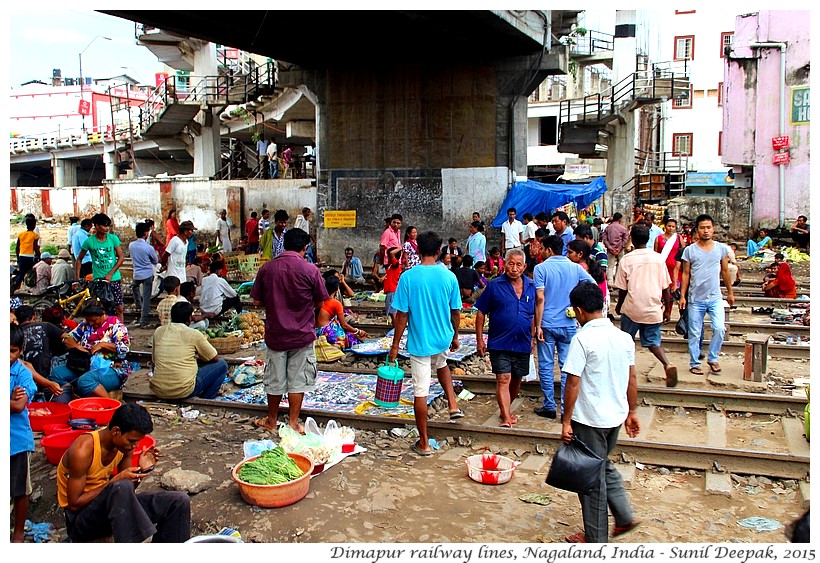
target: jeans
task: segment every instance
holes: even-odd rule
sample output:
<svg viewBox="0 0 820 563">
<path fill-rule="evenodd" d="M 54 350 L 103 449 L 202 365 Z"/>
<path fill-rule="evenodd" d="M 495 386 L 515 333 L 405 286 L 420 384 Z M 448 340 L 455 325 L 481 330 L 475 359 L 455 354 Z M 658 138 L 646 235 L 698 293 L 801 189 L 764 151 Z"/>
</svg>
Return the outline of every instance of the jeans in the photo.
<svg viewBox="0 0 820 563">
<path fill-rule="evenodd" d="M 279 167 L 278 158 L 269 159 L 269 163 L 270 177 L 271 179 L 275 179 L 278 175 Z"/>
<path fill-rule="evenodd" d="M 18 272 L 12 281 L 11 286 L 12 290 L 18 287 L 24 279 L 26 273 L 33 268 L 35 261 L 34 257 L 20 255 L 18 259 Z"/>
<path fill-rule="evenodd" d="M 74 541 L 88 541 L 112 534 L 116 543 L 139 543 L 152 536 L 152 543 L 182 543 L 190 538 L 190 500 L 187 493 L 179 491 L 165 491 L 136 493 L 134 484 L 127 480 L 108 483 L 90 503 L 76 512 L 69 509 L 64 509 L 68 536 Z"/>
<path fill-rule="evenodd" d="M 725 333 L 725 316 L 722 300 L 719 299 L 707 302 L 687 302 L 686 307 L 688 311 L 688 344 L 690 356 L 690 367 L 700 366 L 699 358 L 702 342 L 704 319 L 706 312 L 710 316 L 712 335 L 707 358 L 708 363 L 718 362 L 718 356 L 721 349 Z"/>
<path fill-rule="evenodd" d="M 562 368 L 567 356 L 569 344 L 577 329 L 573 327 L 549 328 L 542 327 L 545 342 L 538 342 L 538 369 L 541 389 L 544 397 L 543 408 L 552 411 L 556 411 L 557 407 L 554 395 L 554 355 L 557 347 L 558 354 L 559 368 Z M 563 401 L 567 375 L 561 372 L 561 400 L 563 413 Z"/>
<path fill-rule="evenodd" d="M 225 379 L 228 369 L 228 365 L 224 359 L 220 358 L 213 362 L 202 365 L 199 369 L 196 376 L 196 382 L 194 390 L 188 397 L 200 397 L 204 399 L 215 399 L 221 386 Z"/>
<path fill-rule="evenodd" d="M 150 305 L 151 293 L 154 280 L 154 276 L 141 280 L 134 280 L 132 283 L 132 294 L 137 308 L 140 312 L 140 325 L 147 325 L 150 309 Z M 140 284 L 142 287 L 141 294 L 139 290 Z"/>
<path fill-rule="evenodd" d="M 94 390 L 98 385 L 102 385 L 106 391 L 110 391 L 122 388 L 122 383 L 118 374 L 111 368 L 104 372 L 100 370 L 92 370 L 83 374 L 78 374 L 64 365 L 52 367 L 51 375 L 49 379 L 56 382 L 61 385 L 69 383 L 74 385 L 77 389 L 78 394 L 82 397 L 90 396 Z"/>
<path fill-rule="evenodd" d="M 606 461 L 602 468 L 598 488 L 587 495 L 579 494 L 586 541 L 590 543 L 605 543 L 608 539 L 608 523 L 607 506 L 612 513 L 615 526 L 622 527 L 633 522 L 633 514 L 626 495 L 621 475 L 608 458 L 616 445 L 620 427 L 610 428 L 594 428 L 572 420 L 571 424 L 573 434 L 586 444 L 590 449 Z"/>
</svg>

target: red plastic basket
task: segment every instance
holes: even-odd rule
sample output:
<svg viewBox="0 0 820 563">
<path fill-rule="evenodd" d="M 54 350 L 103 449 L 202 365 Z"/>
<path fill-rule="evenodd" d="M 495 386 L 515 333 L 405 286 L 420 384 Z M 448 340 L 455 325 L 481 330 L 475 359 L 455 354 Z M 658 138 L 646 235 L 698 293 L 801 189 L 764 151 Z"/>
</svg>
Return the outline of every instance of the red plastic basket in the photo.
<svg viewBox="0 0 820 563">
<path fill-rule="evenodd" d="M 34 402 L 26 405 L 29 413 L 29 419 L 32 431 L 39 432 L 43 432 L 45 425 L 66 423 L 69 419 L 71 410 L 68 404 L 53 402 Z M 48 410 L 50 414 L 37 415 L 33 414 L 34 412 Z"/>
<path fill-rule="evenodd" d="M 122 403 L 115 399 L 107 398 L 90 397 L 72 400 L 69 404 L 71 412 L 71 418 L 88 418 L 92 419 L 99 425 L 105 425 L 109 423 L 115 410 L 120 407 Z"/>
<path fill-rule="evenodd" d="M 63 455 L 77 437 L 87 432 L 83 430 L 70 430 L 68 431 L 44 436 L 41 441 L 41 446 L 44 448 L 46 457 L 49 462 L 55 465 L 59 463 Z"/>
</svg>

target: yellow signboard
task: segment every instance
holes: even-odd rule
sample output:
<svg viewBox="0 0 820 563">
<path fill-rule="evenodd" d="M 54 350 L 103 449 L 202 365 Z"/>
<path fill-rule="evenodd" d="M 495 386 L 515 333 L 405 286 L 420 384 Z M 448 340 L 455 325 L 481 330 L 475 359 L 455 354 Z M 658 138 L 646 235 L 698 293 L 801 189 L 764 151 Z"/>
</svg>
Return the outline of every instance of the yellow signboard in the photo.
<svg viewBox="0 0 820 563">
<path fill-rule="evenodd" d="M 326 210 L 324 213 L 324 228 L 356 228 L 356 210 Z"/>
</svg>

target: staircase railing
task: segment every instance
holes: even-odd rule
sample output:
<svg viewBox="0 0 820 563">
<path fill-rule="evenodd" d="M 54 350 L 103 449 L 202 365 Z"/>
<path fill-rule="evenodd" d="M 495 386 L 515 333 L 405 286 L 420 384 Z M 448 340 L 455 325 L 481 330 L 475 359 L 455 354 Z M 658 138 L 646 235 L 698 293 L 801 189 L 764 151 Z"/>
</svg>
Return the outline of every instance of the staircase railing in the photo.
<svg viewBox="0 0 820 563">
<path fill-rule="evenodd" d="M 175 75 L 165 76 L 160 84 L 140 107 L 140 128 L 143 132 L 152 124 L 158 120 L 165 108 L 175 103 L 196 104 L 206 107 L 223 107 L 228 105 L 245 103 L 265 92 L 272 92 L 276 83 L 276 65 L 272 61 L 255 67 L 246 75 L 236 75 L 232 74 L 201 77 L 193 87 L 189 87 L 190 82 L 198 77 L 187 76 L 183 79 Z"/>
<path fill-rule="evenodd" d="M 612 52 L 614 49 L 614 35 L 592 30 L 589 30 L 585 36 L 577 36 L 573 39 L 574 43 L 570 49 L 571 55 L 578 56 L 586 56 L 604 52 Z"/>
<path fill-rule="evenodd" d="M 603 122 L 615 115 L 624 105 L 642 99 L 672 98 L 684 92 L 677 92 L 677 82 L 688 79 L 687 61 L 653 64 L 650 69 L 633 73 L 604 91 L 579 98 L 560 101 L 559 109 L 559 124 L 573 122 L 594 124 Z"/>
</svg>

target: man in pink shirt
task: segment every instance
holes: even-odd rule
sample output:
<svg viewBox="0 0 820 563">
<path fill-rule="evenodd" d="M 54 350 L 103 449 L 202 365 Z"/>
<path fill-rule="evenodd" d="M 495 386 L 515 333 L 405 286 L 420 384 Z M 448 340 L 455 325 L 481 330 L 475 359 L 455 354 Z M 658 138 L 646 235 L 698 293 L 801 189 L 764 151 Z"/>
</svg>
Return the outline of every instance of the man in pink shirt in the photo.
<svg viewBox="0 0 820 563">
<path fill-rule="evenodd" d="M 379 260 L 387 266 L 389 258 L 386 253 L 386 250 L 393 247 L 400 248 L 404 245 L 401 238 L 401 229 L 403 221 L 402 215 L 396 213 L 391 216 L 389 226 L 381 235 L 379 250 Z"/>
<path fill-rule="evenodd" d="M 664 367 L 667 387 L 674 387 L 677 383 L 677 368 L 669 362 L 661 345 L 661 324 L 669 321 L 669 310 L 665 308 L 664 304 L 671 302 L 669 273 L 661 255 L 646 247 L 649 237 L 649 230 L 645 225 L 637 224 L 631 228 L 630 236 L 635 249 L 622 258 L 615 279 L 615 285 L 619 290 L 616 314 L 621 315 L 621 330 L 627 333 L 633 338 L 640 331 L 641 345 L 651 351 Z"/>
</svg>

